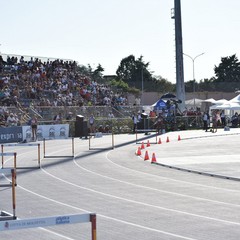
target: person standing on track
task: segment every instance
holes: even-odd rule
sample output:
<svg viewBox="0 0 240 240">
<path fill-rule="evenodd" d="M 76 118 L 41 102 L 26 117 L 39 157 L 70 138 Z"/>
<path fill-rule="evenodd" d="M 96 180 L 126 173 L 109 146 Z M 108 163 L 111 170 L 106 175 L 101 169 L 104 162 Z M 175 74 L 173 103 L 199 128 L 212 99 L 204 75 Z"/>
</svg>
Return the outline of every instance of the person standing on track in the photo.
<svg viewBox="0 0 240 240">
<path fill-rule="evenodd" d="M 36 116 L 34 115 L 32 119 L 31 120 L 32 137 L 32 140 L 35 141 L 37 140 L 37 127 L 38 121 Z"/>
<path fill-rule="evenodd" d="M 213 110 L 212 113 L 212 133 L 213 133 L 217 132 L 218 124 L 218 117 L 217 112 Z"/>
<path fill-rule="evenodd" d="M 208 112 L 204 112 L 203 117 L 204 128 L 203 128 L 205 131 L 206 133 L 208 131 L 209 123 L 209 117 L 210 119 Z"/>
<path fill-rule="evenodd" d="M 89 118 L 90 132 L 90 133 L 94 133 L 95 132 L 94 125 L 95 119 L 93 115 L 92 114 Z"/>
<path fill-rule="evenodd" d="M 136 133 L 137 128 L 138 118 L 136 114 L 134 114 L 132 115 L 133 125 L 133 133 Z"/>
</svg>

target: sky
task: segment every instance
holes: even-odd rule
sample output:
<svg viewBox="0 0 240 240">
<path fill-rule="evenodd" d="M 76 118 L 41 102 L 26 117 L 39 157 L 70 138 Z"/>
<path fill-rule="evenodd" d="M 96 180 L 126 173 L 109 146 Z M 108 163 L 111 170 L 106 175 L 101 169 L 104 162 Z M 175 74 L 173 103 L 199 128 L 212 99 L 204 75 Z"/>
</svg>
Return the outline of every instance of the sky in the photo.
<svg viewBox="0 0 240 240">
<path fill-rule="evenodd" d="M 175 42 L 174 21 L 171 17 L 171 10 L 174 6 L 174 0 L 51 0 L 10 0 L 6 1 L 0 0 L 1 11 L 0 18 L 1 22 L 0 47 L 1 54 L 12 54 L 76 60 L 80 64 L 85 65 L 89 64 L 94 68 L 100 63 L 105 70 L 103 75 L 111 75 L 115 74 L 121 60 L 131 54 L 137 58 L 142 55 L 144 61 L 150 63 L 149 69 L 154 75 L 163 77 L 172 83 L 176 82 L 175 65 Z M 184 56 L 184 76 L 185 82 L 193 79 L 193 64 L 196 81 L 214 76 L 214 67 L 219 65 L 222 57 L 226 57 L 235 54 L 240 58 L 240 33 L 239 29 L 240 23 L 240 0 L 181 0 L 183 48 L 183 52 L 191 57 Z M 194 64 L 192 59 L 204 52 L 204 54 L 196 58 Z"/>
</svg>

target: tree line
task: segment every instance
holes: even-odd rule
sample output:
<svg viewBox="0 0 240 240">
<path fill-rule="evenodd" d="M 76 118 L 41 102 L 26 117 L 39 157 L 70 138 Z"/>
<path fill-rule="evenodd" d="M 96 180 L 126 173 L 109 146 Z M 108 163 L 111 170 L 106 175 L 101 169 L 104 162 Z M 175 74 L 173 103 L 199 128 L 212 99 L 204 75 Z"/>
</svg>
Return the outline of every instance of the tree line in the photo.
<svg viewBox="0 0 240 240">
<path fill-rule="evenodd" d="M 161 76 L 155 76 L 149 69 L 150 63 L 143 60 L 143 55 L 137 58 L 133 55 L 129 55 L 121 60 L 119 65 L 116 71 L 116 75 L 109 79 L 108 80 L 108 84 L 129 92 L 140 92 L 142 88 L 142 84 L 144 83 L 144 91 L 175 92 L 176 90 L 176 84 L 169 81 L 165 78 Z M 214 66 L 214 75 L 209 79 L 203 79 L 198 82 L 194 80 L 190 80 L 185 83 L 185 88 L 186 92 L 200 91 L 210 91 L 233 92 L 240 89 L 240 63 L 235 53 L 234 55 L 221 58 L 221 62 L 218 66 Z M 90 65 L 86 66 L 79 66 L 79 70 L 85 74 L 89 75 L 96 81 L 104 83 L 104 68 L 99 64 L 94 71 Z"/>
</svg>

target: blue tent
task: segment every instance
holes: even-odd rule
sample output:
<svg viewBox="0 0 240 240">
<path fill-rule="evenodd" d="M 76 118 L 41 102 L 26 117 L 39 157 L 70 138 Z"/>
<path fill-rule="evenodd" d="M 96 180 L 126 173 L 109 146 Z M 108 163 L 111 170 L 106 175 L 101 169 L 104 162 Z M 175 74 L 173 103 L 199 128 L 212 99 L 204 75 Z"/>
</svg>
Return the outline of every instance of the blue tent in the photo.
<svg viewBox="0 0 240 240">
<path fill-rule="evenodd" d="M 163 110 L 167 109 L 166 103 L 163 99 L 159 99 L 157 102 L 152 105 L 154 108 L 154 110 Z"/>
</svg>

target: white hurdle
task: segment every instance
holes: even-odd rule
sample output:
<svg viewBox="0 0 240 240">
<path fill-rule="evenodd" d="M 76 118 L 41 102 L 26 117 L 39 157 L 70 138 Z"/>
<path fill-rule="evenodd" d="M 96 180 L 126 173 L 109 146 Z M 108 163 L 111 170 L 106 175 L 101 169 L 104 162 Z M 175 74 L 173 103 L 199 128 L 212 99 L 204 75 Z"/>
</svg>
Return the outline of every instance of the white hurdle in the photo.
<svg viewBox="0 0 240 240">
<path fill-rule="evenodd" d="M 111 147 L 105 148 L 104 149 L 110 149 L 108 148 L 114 149 L 114 133 L 112 129 L 112 132 L 108 134 L 99 132 L 100 133 L 96 132 L 98 133 L 90 133 L 89 136 L 89 150 L 95 150 L 102 149 L 104 148 L 95 148 L 91 147 L 91 140 L 92 138 L 96 138 L 106 136 L 111 135 Z"/>
<path fill-rule="evenodd" d="M 38 148 L 38 168 L 40 168 L 40 144 L 38 143 L 22 144 L 14 143 L 10 143 L 8 144 L 2 144 L 1 146 L 1 150 L 2 154 L 4 153 L 4 147 L 13 147 L 11 146 L 18 147 L 23 147 L 21 146 L 25 147 L 28 146 L 26 147 L 37 146 Z M 2 166 L 4 161 L 3 158 L 4 155 L 2 155 L 2 164 Z"/>
<path fill-rule="evenodd" d="M 17 166 L 16 159 L 17 153 L 15 152 L 10 152 L 6 153 L 0 153 L 0 156 L 2 156 L 2 169 L 0 170 L 3 170 L 4 166 L 4 160 L 3 156 L 11 156 L 15 157 L 13 158 L 14 162 L 13 167 L 15 172 L 14 176 L 15 174 L 15 179 L 14 183 L 16 186 L 16 172 Z M 6 170 L 10 169 L 12 168 L 8 168 Z"/>
<path fill-rule="evenodd" d="M 4 152 L 0 153 L 0 156 L 2 156 L 2 168 L 4 168 L 4 156 L 13 156 L 14 158 L 14 166 L 15 172 L 17 167 L 16 161 L 16 159 L 17 153 L 15 152 L 11 152 L 3 153 Z"/>
<path fill-rule="evenodd" d="M 153 144 L 157 144 L 157 139 L 159 135 L 158 131 L 156 130 L 158 129 L 136 129 L 135 134 L 136 132 L 136 144 L 139 144 L 138 139 L 138 133 L 145 133 L 146 136 L 149 132 L 154 132 L 156 136 L 155 142 L 153 142 Z"/>
<path fill-rule="evenodd" d="M 72 155 L 70 156 L 47 156 L 46 153 L 46 140 L 44 137 L 43 142 L 43 158 L 59 158 L 63 157 L 61 158 L 70 157 L 74 157 L 74 137 L 70 138 L 72 139 L 71 144 Z"/>
<path fill-rule="evenodd" d="M 5 212 L 1 211 L 0 217 L 0 221 L 3 220 L 11 220 L 16 219 L 16 193 L 15 189 L 16 183 L 16 170 L 14 169 L 0 169 L 0 174 L 11 174 L 12 178 L 12 182 L 9 184 L 1 184 L 0 187 L 7 187 L 11 186 L 12 190 L 12 205 L 13 213 L 12 215 Z"/>
<path fill-rule="evenodd" d="M 92 234 L 92 240 L 96 240 L 96 214 L 73 214 L 75 215 L 70 215 L 54 216 L 50 217 L 34 218 L 18 220 L 12 220 L 7 222 L 5 221 L 0 222 L 0 231 L 17 230 L 31 228 L 44 227 L 57 225 L 72 224 L 80 223 L 91 222 Z"/>
</svg>

